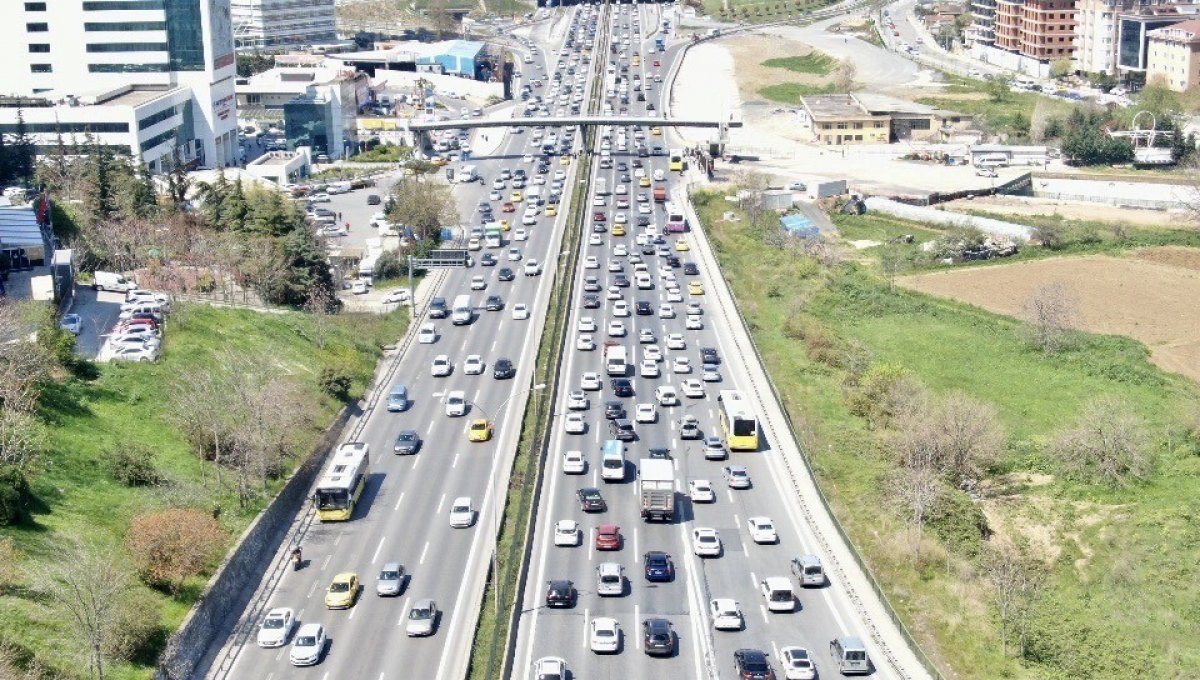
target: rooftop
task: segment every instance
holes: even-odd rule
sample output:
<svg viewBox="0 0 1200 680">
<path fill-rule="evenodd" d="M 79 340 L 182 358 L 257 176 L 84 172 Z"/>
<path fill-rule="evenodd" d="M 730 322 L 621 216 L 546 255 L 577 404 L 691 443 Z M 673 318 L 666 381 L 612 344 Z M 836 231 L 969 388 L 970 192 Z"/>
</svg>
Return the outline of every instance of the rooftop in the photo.
<svg viewBox="0 0 1200 680">
<path fill-rule="evenodd" d="M 1200 39 L 1200 19 L 1191 19 L 1185 21 L 1151 31 L 1148 35 L 1152 38 L 1175 41 L 1186 42 L 1194 42 Z"/>
<path fill-rule="evenodd" d="M 833 94 L 801 97 L 802 104 L 814 118 L 841 118 L 867 115 L 867 113 L 854 96 L 849 94 Z"/>
<path fill-rule="evenodd" d="M 814 119 L 829 119 L 892 115 L 965 116 L 960 113 L 884 95 L 865 93 L 822 95 L 809 96 L 800 98 L 803 105 Z"/>
</svg>

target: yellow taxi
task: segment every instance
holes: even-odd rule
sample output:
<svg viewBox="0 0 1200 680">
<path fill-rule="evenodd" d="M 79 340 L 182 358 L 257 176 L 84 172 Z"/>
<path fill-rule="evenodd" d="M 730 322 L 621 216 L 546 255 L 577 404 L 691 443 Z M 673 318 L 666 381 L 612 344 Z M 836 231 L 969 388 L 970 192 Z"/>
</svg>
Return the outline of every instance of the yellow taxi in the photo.
<svg viewBox="0 0 1200 680">
<path fill-rule="evenodd" d="M 570 165 L 571 161 L 571 156 L 560 156 L 560 165 L 566 166 Z"/>
<path fill-rule="evenodd" d="M 485 442 L 491 439 L 493 431 L 493 427 L 490 421 L 483 419 L 476 419 L 470 422 L 468 433 L 468 439 L 472 442 Z"/>
<path fill-rule="evenodd" d="M 650 177 L 644 176 L 639 179 L 639 186 L 645 188 L 650 187 L 652 183 Z"/>
<path fill-rule="evenodd" d="M 617 237 L 622 237 L 626 235 L 626 231 L 623 224 L 618 223 L 613 225 L 611 232 L 612 236 Z"/>
<path fill-rule="evenodd" d="M 655 127 L 651 128 L 651 134 L 654 136 L 661 136 L 662 132 L 661 127 Z"/>
<path fill-rule="evenodd" d="M 499 224 L 503 231 L 510 231 L 512 227 L 508 219 L 504 219 L 499 220 Z"/>
<path fill-rule="evenodd" d="M 689 251 L 690 249 L 689 245 L 686 239 L 680 238 L 675 245 L 675 249 L 678 251 Z"/>
<path fill-rule="evenodd" d="M 523 202 L 524 198 L 522 191 L 513 191 L 510 197 L 510 202 L 514 203 L 518 203 Z"/>
<path fill-rule="evenodd" d="M 329 586 L 324 600 L 327 609 L 348 609 L 355 604 L 360 588 L 359 578 L 356 573 L 350 572 L 336 574 Z"/>
<path fill-rule="evenodd" d="M 435 166 L 440 167 L 448 164 L 448 160 L 445 158 L 439 156 L 432 159 L 430 163 Z"/>
<path fill-rule="evenodd" d="M 557 205 L 551 204 L 546 207 L 545 214 L 547 216 L 553 217 L 557 215 L 558 211 L 557 210 Z"/>
<path fill-rule="evenodd" d="M 688 290 L 690 295 L 700 296 L 704 294 L 704 289 L 702 283 L 698 281 L 691 281 L 688 285 Z"/>
</svg>

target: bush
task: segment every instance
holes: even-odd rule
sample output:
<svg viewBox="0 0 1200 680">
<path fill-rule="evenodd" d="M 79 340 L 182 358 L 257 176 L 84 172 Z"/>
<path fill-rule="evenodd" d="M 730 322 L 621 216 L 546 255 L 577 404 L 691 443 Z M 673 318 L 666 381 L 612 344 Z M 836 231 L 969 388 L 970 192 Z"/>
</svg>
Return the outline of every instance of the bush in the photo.
<svg viewBox="0 0 1200 680">
<path fill-rule="evenodd" d="M 105 653 L 112 658 L 124 661 L 136 661 L 148 664 L 153 664 L 165 640 L 165 632 L 161 625 L 163 607 L 160 600 L 144 589 L 134 589 L 117 607 L 111 633 L 105 641 Z"/>
<path fill-rule="evenodd" d="M 973 555 L 978 553 L 982 546 L 982 540 L 990 535 L 987 519 L 982 511 L 972 500 L 968 494 L 960 490 L 949 489 L 938 499 L 931 511 L 927 524 L 931 531 L 950 547 L 957 548 L 962 554 Z"/>
<path fill-rule="evenodd" d="M 225 540 L 225 532 L 211 514 L 196 509 L 175 508 L 136 515 L 132 520 L 126 542 L 133 559 L 149 583 L 177 589 L 186 578 L 197 575 L 219 551 Z"/>
<path fill-rule="evenodd" d="M 408 269 L 407 260 L 401 257 L 399 251 L 389 250 L 381 253 L 375 265 L 374 278 L 378 281 L 396 279 L 408 274 Z"/>
<path fill-rule="evenodd" d="M 351 387 L 353 379 L 351 374 L 344 366 L 330 366 L 323 367 L 319 382 L 322 391 L 336 400 L 344 402 L 349 401 Z"/>
<path fill-rule="evenodd" d="M 157 483 L 160 479 L 153 460 L 153 453 L 148 447 L 134 443 L 122 448 L 115 453 L 112 462 L 112 474 L 116 480 L 128 486 L 145 486 Z"/>
<path fill-rule="evenodd" d="M 27 479 L 22 471 L 14 466 L 2 466 L 0 470 L 0 526 L 10 526 L 19 523 L 24 517 L 32 497 L 32 493 Z"/>
</svg>

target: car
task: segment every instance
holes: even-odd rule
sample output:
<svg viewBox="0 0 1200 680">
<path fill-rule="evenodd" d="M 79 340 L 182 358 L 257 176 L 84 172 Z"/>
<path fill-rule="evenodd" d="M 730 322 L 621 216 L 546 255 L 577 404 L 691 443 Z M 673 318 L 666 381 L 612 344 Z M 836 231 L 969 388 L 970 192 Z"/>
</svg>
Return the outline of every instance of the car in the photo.
<svg viewBox="0 0 1200 680">
<path fill-rule="evenodd" d="M 453 364 L 449 359 L 448 355 L 443 354 L 436 356 L 433 360 L 431 367 L 431 375 L 434 377 L 445 377 L 450 375 L 453 370 Z"/>
<path fill-rule="evenodd" d="M 690 295 L 695 295 L 697 296 L 704 295 L 704 289 L 703 284 L 699 281 L 690 281 L 688 284 L 688 291 Z"/>
<path fill-rule="evenodd" d="M 709 611 L 715 630 L 742 630 L 744 622 L 743 616 L 738 604 L 735 600 L 728 598 L 718 598 L 710 600 Z"/>
<path fill-rule="evenodd" d="M 585 372 L 581 378 L 581 385 L 582 389 L 590 391 L 596 391 L 601 389 L 602 385 L 599 374 L 595 372 Z"/>
<path fill-rule="evenodd" d="M 596 567 L 597 584 L 596 591 L 599 596 L 620 596 L 624 594 L 625 579 L 623 573 L 623 568 L 620 564 L 613 562 L 603 562 Z"/>
<path fill-rule="evenodd" d="M 677 287 L 672 287 L 667 289 L 666 300 L 670 303 L 682 302 L 682 295 Z M 673 309 L 672 312 L 673 315 Z"/>
<path fill-rule="evenodd" d="M 471 278 L 470 288 L 473 290 L 481 290 L 486 289 L 487 285 L 486 281 L 484 277 L 480 275 L 477 275 Z"/>
<path fill-rule="evenodd" d="M 451 504 L 449 516 L 449 523 L 452 528 L 467 528 L 473 525 L 475 520 L 475 511 L 470 497 L 458 497 L 453 500 Z"/>
<path fill-rule="evenodd" d="M 712 365 L 702 365 L 702 374 L 701 378 L 703 382 L 718 382 L 722 379 L 718 368 Z"/>
<path fill-rule="evenodd" d="M 468 440 L 471 442 L 487 442 L 492 438 L 493 432 L 493 426 L 490 420 L 484 419 L 475 419 L 470 422 L 468 429 Z"/>
<path fill-rule="evenodd" d="M 567 406 L 568 410 L 585 410 L 589 408 L 589 400 L 586 394 L 583 390 L 574 390 L 568 393 Z"/>
<path fill-rule="evenodd" d="M 445 408 L 446 415 L 450 417 L 457 417 L 465 415 L 467 406 L 465 396 L 465 392 L 461 390 L 455 390 L 449 392 L 446 399 Z"/>
<path fill-rule="evenodd" d="M 512 232 L 513 240 L 516 241 L 526 241 L 528 238 L 528 231 L 523 228 L 518 228 Z"/>
<path fill-rule="evenodd" d="M 144 346 L 140 345 L 134 346 L 120 346 L 113 351 L 112 358 L 115 361 L 146 362 L 157 361 L 161 349 L 157 346 Z"/>
<path fill-rule="evenodd" d="M 676 649 L 676 635 L 670 622 L 666 619 L 659 617 L 653 617 L 643 620 L 643 648 L 646 654 L 652 656 L 674 656 Z"/>
<path fill-rule="evenodd" d="M 294 666 L 310 666 L 319 663 L 324 652 L 327 642 L 325 630 L 321 624 L 315 623 L 308 623 L 301 626 L 295 636 L 289 655 L 289 662 Z"/>
<path fill-rule="evenodd" d="M 585 512 L 604 512 L 607 508 L 606 503 L 602 496 L 600 490 L 594 487 L 585 487 L 577 491 L 577 496 L 579 500 L 581 509 Z"/>
<path fill-rule="evenodd" d="M 645 579 L 650 582 L 668 582 L 673 580 L 675 571 L 672 559 L 668 553 L 660 551 L 649 551 L 644 554 L 643 559 Z"/>
<path fill-rule="evenodd" d="M 641 403 L 636 406 L 635 411 L 635 421 L 638 423 L 653 423 L 657 421 L 657 412 L 653 403 Z"/>
<path fill-rule="evenodd" d="M 435 325 L 431 323 L 425 323 L 421 328 L 418 333 L 417 339 L 419 344 L 431 344 L 435 343 L 438 337 Z"/>
<path fill-rule="evenodd" d="M 597 327 L 595 320 L 591 317 L 581 317 L 578 322 L 577 327 L 577 331 L 584 333 L 596 333 Z"/>
<path fill-rule="evenodd" d="M 529 259 L 524 263 L 523 271 L 525 276 L 536 276 L 541 273 L 540 266 L 535 259 Z"/>
<path fill-rule="evenodd" d="M 406 574 L 405 569 L 399 562 L 390 562 L 384 564 L 379 573 L 376 584 L 376 592 L 378 596 L 396 596 L 400 595 L 406 580 Z"/>
<path fill-rule="evenodd" d="M 747 524 L 748 530 L 754 542 L 760 544 L 771 544 L 778 543 L 778 535 L 771 519 L 763 516 L 748 517 Z"/>
<path fill-rule="evenodd" d="M 713 435 L 705 438 L 703 446 L 703 457 L 707 460 L 721 460 L 728 457 L 728 453 L 725 448 L 721 437 Z"/>
<path fill-rule="evenodd" d="M 746 648 L 734 650 L 735 675 L 740 680 L 775 680 L 776 677 L 765 652 L 755 649 Z"/>
<path fill-rule="evenodd" d="M 420 437 L 416 431 L 411 429 L 405 429 L 398 434 L 394 445 L 394 453 L 401 455 L 413 455 L 417 453 L 421 447 L 422 441 Z"/>
<path fill-rule="evenodd" d="M 599 296 L 593 293 L 587 293 L 583 295 L 582 302 L 584 309 L 598 309 L 602 306 L 602 302 Z"/>
<path fill-rule="evenodd" d="M 691 250 L 687 240 L 684 238 L 679 238 L 675 244 L 675 250 L 681 252 L 685 252 Z"/>
<path fill-rule="evenodd" d="M 596 276 L 586 276 L 584 280 L 584 291 L 593 293 L 601 291 L 602 287 Z"/>
<path fill-rule="evenodd" d="M 623 297 L 619 286 L 614 285 L 609 287 L 606 293 L 606 299 L 611 300 L 617 300 Z"/>
<path fill-rule="evenodd" d="M 256 640 L 259 647 L 268 648 L 282 647 L 287 644 L 297 623 L 294 610 L 286 607 L 270 609 L 260 625 Z"/>
<path fill-rule="evenodd" d="M 705 394 L 702 381 L 694 378 L 681 381 L 681 388 L 685 396 L 691 398 L 704 398 Z"/>
<path fill-rule="evenodd" d="M 568 413 L 565 418 L 564 428 L 567 434 L 585 434 L 587 430 L 587 425 L 583 415 L 579 413 Z"/>
<path fill-rule="evenodd" d="M 405 632 L 408 637 L 429 636 L 435 632 L 439 611 L 434 600 L 430 599 L 420 599 L 415 602 L 410 609 L 405 627 Z"/>
<path fill-rule="evenodd" d="M 640 316 L 653 315 L 653 307 L 649 301 L 637 301 L 635 304 L 635 313 Z"/>
<path fill-rule="evenodd" d="M 692 369 L 689 358 L 685 356 L 677 356 L 673 359 L 672 366 L 672 372 L 678 374 L 689 374 Z"/>
<path fill-rule="evenodd" d="M 643 358 L 657 362 L 660 362 L 664 359 L 660 348 L 657 345 L 651 344 L 643 348 Z"/>
<path fill-rule="evenodd" d="M 679 333 L 672 333 L 667 335 L 666 340 L 666 348 L 672 350 L 686 350 L 686 342 L 683 335 Z"/>
<path fill-rule="evenodd" d="M 517 368 L 513 364 L 512 359 L 505 357 L 501 357 L 492 364 L 492 377 L 497 380 L 507 380 L 517 374 Z"/>
<path fill-rule="evenodd" d="M 731 465 L 723 468 L 723 474 L 728 486 L 732 489 L 747 489 L 751 487 L 751 478 L 748 470 L 745 466 L 739 465 Z"/>
<path fill-rule="evenodd" d="M 721 362 L 717 349 L 712 347 L 704 347 L 700 349 L 702 364 L 707 365 L 719 365 Z"/>
<path fill-rule="evenodd" d="M 515 274 L 511 268 L 503 267 L 498 270 L 497 277 L 499 281 L 506 282 L 514 280 Z"/>
<path fill-rule="evenodd" d="M 779 648 L 778 659 L 783 670 L 786 680 L 813 680 L 817 677 L 815 665 L 809 653 L 805 648 L 797 646 L 786 646 Z"/>
<path fill-rule="evenodd" d="M 596 347 L 592 336 L 588 334 L 582 334 L 578 336 L 576 343 L 576 349 L 583 351 L 593 351 Z"/>
<path fill-rule="evenodd" d="M 720 557 L 722 550 L 722 543 L 717 530 L 710 528 L 695 528 L 692 533 L 694 554 L 701 557 Z"/>
<path fill-rule="evenodd" d="M 652 359 L 644 359 L 639 366 L 639 375 L 644 378 L 658 378 L 660 375 L 658 364 L 659 363 Z"/>
<path fill-rule="evenodd" d="M 675 308 L 670 305 L 658 305 L 658 318 L 663 319 L 675 319 Z"/>
<path fill-rule="evenodd" d="M 335 575 L 327 589 L 324 602 L 327 609 L 347 609 L 355 605 L 360 588 L 358 575 L 353 572 L 346 572 Z"/>
<path fill-rule="evenodd" d="M 689 481 L 689 496 L 693 502 L 704 503 L 712 503 L 716 501 L 716 494 L 711 484 L 708 480 L 700 479 Z"/>
<path fill-rule="evenodd" d="M 608 421 L 609 427 L 609 437 L 621 441 L 632 441 L 635 437 L 635 433 L 632 422 L 625 418 L 619 418 Z"/>
<path fill-rule="evenodd" d="M 485 365 L 480 355 L 474 354 L 470 354 L 465 360 L 463 368 L 465 375 L 479 375 L 483 373 Z"/>
<path fill-rule="evenodd" d="M 679 435 L 681 439 L 690 440 L 700 439 L 703 436 L 699 426 L 699 422 L 694 415 L 686 414 L 681 418 L 679 426 Z"/>
<path fill-rule="evenodd" d="M 608 336 L 614 338 L 621 338 L 625 337 L 625 322 L 613 320 L 608 322 L 608 329 L 607 327 Z M 629 309 L 626 309 L 626 314 L 628 314 Z"/>
<path fill-rule="evenodd" d="M 564 474 L 585 474 L 587 466 L 586 461 L 581 451 L 575 450 L 564 451 L 563 464 L 563 468 Z"/>
<path fill-rule="evenodd" d="M 678 397 L 675 388 L 670 385 L 660 385 L 655 392 L 656 401 L 663 407 L 674 406 L 679 403 Z"/>
<path fill-rule="evenodd" d="M 619 651 L 621 642 L 621 629 L 616 619 L 609 617 L 595 617 L 590 624 L 590 639 L 589 648 L 596 653 L 614 653 Z"/>
<path fill-rule="evenodd" d="M 80 315 L 72 313 L 63 315 L 59 325 L 61 329 L 65 330 L 75 335 L 80 335 L 82 328 L 82 319 Z"/>
<path fill-rule="evenodd" d="M 561 657 L 543 657 L 533 663 L 533 680 L 567 680 L 569 671 L 567 664 Z"/>
<path fill-rule="evenodd" d="M 597 528 L 597 532 L 595 538 L 595 550 L 620 550 L 622 545 L 622 539 L 619 526 L 612 524 L 602 524 Z"/>
<path fill-rule="evenodd" d="M 630 397 L 634 396 L 634 392 L 632 382 L 626 378 L 613 378 L 611 384 L 615 396 L 620 397 Z"/>
<path fill-rule="evenodd" d="M 488 252 L 481 255 L 480 262 L 481 266 L 495 266 L 498 261 L 494 254 Z"/>
<path fill-rule="evenodd" d="M 594 269 L 599 268 L 599 261 L 597 257 L 593 255 L 590 255 L 585 258 L 585 268 L 590 269 Z"/>
<path fill-rule="evenodd" d="M 522 255 L 520 249 L 513 247 L 515 248 L 510 248 L 507 252 L 507 260 L 511 262 L 521 261 Z"/>
<path fill-rule="evenodd" d="M 501 311 L 504 306 L 503 298 L 499 295 L 489 295 L 485 301 L 485 311 Z"/>
<path fill-rule="evenodd" d="M 697 264 L 693 262 L 688 262 L 683 264 L 682 268 L 685 275 L 699 275 L 699 270 Z"/>
<path fill-rule="evenodd" d="M 700 316 L 692 314 L 686 316 L 685 329 L 688 330 L 699 330 L 703 329 L 703 323 Z"/>
<path fill-rule="evenodd" d="M 614 317 L 630 317 L 630 310 L 627 302 L 623 300 L 617 300 L 613 302 L 612 309 L 612 313 Z M 624 331 L 624 327 L 622 322 L 622 331 Z"/>
<path fill-rule="evenodd" d="M 565 579 L 555 579 L 547 582 L 547 588 L 545 600 L 547 607 L 564 607 L 569 608 L 574 606 L 577 596 L 577 592 L 572 581 Z"/>
<path fill-rule="evenodd" d="M 613 420 L 627 417 L 626 416 L 626 411 L 622 402 L 615 400 L 605 402 L 605 418 L 608 420 Z"/>
<path fill-rule="evenodd" d="M 564 547 L 577 547 L 580 543 L 580 532 L 578 523 L 574 520 L 564 519 L 555 523 L 553 542 L 555 546 Z"/>
</svg>

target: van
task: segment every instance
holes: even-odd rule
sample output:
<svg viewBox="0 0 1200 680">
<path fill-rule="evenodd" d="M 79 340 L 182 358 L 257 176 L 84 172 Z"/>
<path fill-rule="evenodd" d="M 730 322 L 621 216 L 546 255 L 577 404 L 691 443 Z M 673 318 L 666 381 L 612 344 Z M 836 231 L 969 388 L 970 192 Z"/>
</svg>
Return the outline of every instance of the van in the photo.
<svg viewBox="0 0 1200 680">
<path fill-rule="evenodd" d="M 821 587 L 825 585 L 826 579 L 820 559 L 814 555 L 808 554 L 792 560 L 792 572 L 802 587 Z"/>
<path fill-rule="evenodd" d="M 601 478 L 606 481 L 624 482 L 625 478 L 625 470 L 626 464 L 623 444 L 617 440 L 606 440 L 602 447 Z"/>
<path fill-rule="evenodd" d="M 456 297 L 452 306 L 451 319 L 453 325 L 465 325 L 470 324 L 473 318 L 473 310 L 470 296 L 464 294 Z"/>
<path fill-rule="evenodd" d="M 609 195 L 607 182 L 607 178 L 600 177 L 596 179 L 595 192 L 595 196 L 605 196 Z"/>
<path fill-rule="evenodd" d="M 93 286 L 96 291 L 108 291 L 125 292 L 136 289 L 138 287 L 135 281 L 120 274 L 111 272 L 97 271 L 94 274 L 94 281 Z"/>
<path fill-rule="evenodd" d="M 388 396 L 387 409 L 390 412 L 406 411 L 410 405 L 407 386 L 402 384 L 397 384 L 392 389 Z"/>
<path fill-rule="evenodd" d="M 869 674 L 871 665 L 865 646 L 860 638 L 856 636 L 844 636 L 830 642 L 830 651 L 834 664 L 843 675 L 858 674 Z"/>
<path fill-rule="evenodd" d="M 448 314 L 448 310 L 445 298 L 443 297 L 436 297 L 431 301 L 428 314 L 430 318 L 446 318 Z"/>
<path fill-rule="evenodd" d="M 796 600 L 789 580 L 783 577 L 770 577 L 760 581 L 760 589 L 767 603 L 768 610 L 774 612 L 790 612 L 796 609 Z"/>
</svg>

